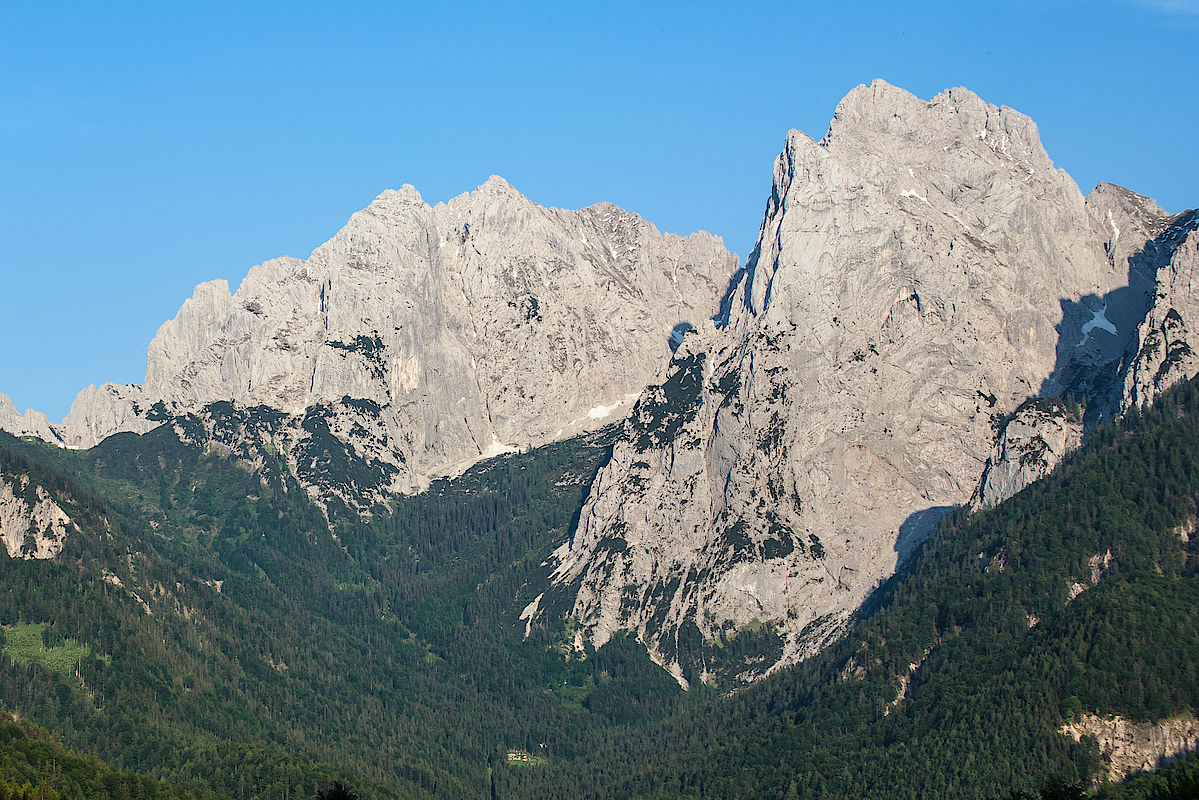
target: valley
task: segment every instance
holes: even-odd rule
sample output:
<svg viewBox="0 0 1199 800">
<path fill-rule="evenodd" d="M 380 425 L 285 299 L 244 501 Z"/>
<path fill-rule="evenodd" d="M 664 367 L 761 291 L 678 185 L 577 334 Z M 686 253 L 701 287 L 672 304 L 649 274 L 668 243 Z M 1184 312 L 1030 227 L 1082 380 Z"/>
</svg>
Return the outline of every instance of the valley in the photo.
<svg viewBox="0 0 1199 800">
<path fill-rule="evenodd" d="M 145 383 L 85 388 L 61 425 L 0 398 L 0 626 L 0 702 L 6 715 L 0 774 L 11 796 L 310 799 L 338 781 L 363 798 L 1007 797 L 1032 792 L 1166 800 L 1199 792 L 1193 717 L 1199 712 L 1199 365 L 1189 329 L 1199 317 L 1199 213 L 1167 214 L 1150 199 L 1105 182 L 1086 195 L 1047 156 L 1032 119 L 958 88 L 926 100 L 878 80 L 845 96 L 821 140 L 791 130 L 775 165 L 758 244 L 743 265 L 711 235 L 674 236 L 606 202 L 577 211 L 538 207 L 497 176 L 446 203 L 428 205 L 412 186 L 385 192 L 307 259 L 275 259 L 253 268 L 235 292 L 222 280 L 201 284 L 149 345 Z"/>
</svg>

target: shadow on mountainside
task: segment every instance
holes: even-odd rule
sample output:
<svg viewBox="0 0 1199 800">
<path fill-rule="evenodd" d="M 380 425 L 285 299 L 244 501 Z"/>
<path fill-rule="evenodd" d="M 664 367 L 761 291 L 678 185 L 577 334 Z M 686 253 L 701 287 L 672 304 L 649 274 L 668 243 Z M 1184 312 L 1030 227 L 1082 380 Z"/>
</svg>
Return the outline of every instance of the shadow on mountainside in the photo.
<svg viewBox="0 0 1199 800">
<path fill-rule="evenodd" d="M 1089 294 L 1076 301 L 1064 298 L 1059 300 L 1062 316 L 1056 328 L 1058 336 L 1054 369 L 1033 397 L 1071 397 L 1085 405 L 1084 430 L 1088 432 L 1117 413 L 1122 395 L 1124 368 L 1138 352 L 1137 329 L 1152 308 L 1158 270 L 1168 267 L 1178 246 L 1190 231 L 1199 228 L 1199 211 L 1191 210 L 1170 219 L 1160 233 L 1127 259 L 1128 283 L 1102 295 Z M 910 515 L 900 527 L 894 544 L 899 572 L 917 548 L 937 527 L 954 506 L 933 506 Z"/>
<path fill-rule="evenodd" d="M 1177 248 L 1189 232 L 1199 227 L 1199 211 L 1192 210 L 1172 217 L 1160 233 L 1127 258 L 1127 283 L 1103 295 L 1088 295 L 1077 301 L 1061 298 L 1062 320 L 1056 327 L 1058 337 L 1054 370 L 1039 388 L 1038 397 L 1072 397 L 1085 404 L 1084 430 L 1089 431 L 1118 413 L 1122 390 L 1122 372 L 1141 346 L 1136 336 L 1138 327 L 1152 308 L 1158 271 L 1168 267 Z"/>
<path fill-rule="evenodd" d="M 912 514 L 901 524 L 894 547 L 898 557 L 897 564 L 897 571 L 911 555 L 917 546 L 929 536 L 937 527 L 945 516 L 954 510 L 955 506 L 946 505 L 930 507 Z"/>
<path fill-rule="evenodd" d="M 687 333 L 696 331 L 695 325 L 688 321 L 684 321 L 675 325 L 671 330 L 668 341 L 670 349 L 672 353 L 677 351 Z"/>
</svg>

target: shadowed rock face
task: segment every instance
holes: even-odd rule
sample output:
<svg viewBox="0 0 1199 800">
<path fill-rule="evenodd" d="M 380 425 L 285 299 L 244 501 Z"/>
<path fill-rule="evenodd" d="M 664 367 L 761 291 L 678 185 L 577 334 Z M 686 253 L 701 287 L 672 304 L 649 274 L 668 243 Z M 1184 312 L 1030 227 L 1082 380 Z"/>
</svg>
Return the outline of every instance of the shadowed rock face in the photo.
<svg viewBox="0 0 1199 800">
<path fill-rule="evenodd" d="M 1065 377 L 1107 365 L 1114 372 L 1147 307 L 1148 274 L 1125 306 L 1104 312 L 1101 301 L 1129 284 L 1129 260 L 1162 225 L 1151 202 L 1108 186 L 1090 209 L 1073 181 L 1047 158 L 1032 120 L 1010 109 L 994 107 L 963 88 L 945 91 L 927 102 L 878 80 L 854 90 L 839 105 L 828 132 L 820 142 L 792 130 L 779 157 L 757 247 L 723 309 L 720 323 L 685 336 L 662 386 L 645 391 L 587 501 L 576 536 L 556 552 L 553 578 L 586 635 L 598 646 L 620 630 L 635 630 L 656 656 L 682 676 L 684 641 L 716 641 L 736 630 L 772 622 L 783 641 L 782 656 L 746 674 L 747 678 L 819 650 L 867 595 L 951 507 L 971 499 L 1003 423 L 1029 396 L 1062 392 Z M 1008 471 L 994 464 L 1008 495 L 1049 468 Z M 1058 457 L 1082 438 L 1078 430 L 1061 430 L 1051 449 Z M 1124 219 L 1122 239 L 1113 238 L 1111 220 Z"/>
<path fill-rule="evenodd" d="M 1199 216 L 1194 211 L 1169 216 L 1151 200 L 1117 186 L 1101 183 L 1087 198 L 1087 207 L 1107 239 L 1102 244 L 1113 266 L 1127 268 L 1127 283 L 1102 297 L 1088 296 L 1080 305 L 1063 300 L 1063 323 L 1059 326 L 1058 367 L 1042 388 L 1042 396 L 1028 401 L 1003 422 L 972 503 L 976 508 L 996 505 L 1053 469 L 1094 425 L 1144 405 L 1178 381 L 1193 377 L 1199 369 L 1191 348 L 1188 324 L 1199 318 L 1194 272 L 1199 261 Z M 1053 398 L 1060 395 L 1074 401 L 1066 404 Z M 1085 413 L 1079 416 L 1079 403 L 1085 403 Z"/>
<path fill-rule="evenodd" d="M 1125 347 L 1125 356 L 1118 385 L 1120 410 L 1144 406 L 1175 383 L 1193 377 L 1199 370 L 1199 358 L 1193 348 L 1199 347 L 1191 330 L 1199 326 L 1199 213 L 1193 211 L 1162 220 L 1161 229 L 1130 261 L 1155 265 L 1150 308 L 1133 333 Z"/>
<path fill-rule="evenodd" d="M 387 479 L 379 486 L 360 487 L 369 497 L 418 488 L 428 476 L 455 471 L 480 457 L 562 438 L 626 414 L 634 398 L 669 359 L 671 329 L 710 317 L 737 266 L 717 237 L 662 235 L 650 223 L 607 203 L 576 211 L 540 208 L 495 176 L 475 191 L 431 208 L 411 186 L 383 193 L 308 259 L 280 258 L 253 268 L 234 295 L 222 280 L 199 285 L 174 319 L 164 324 L 148 349 L 145 387 L 107 385 L 83 391 L 56 435 L 69 446 L 90 446 L 118 430 L 145 431 L 169 417 L 201 411 L 214 402 L 230 401 L 239 409 L 267 408 L 285 413 L 272 424 L 290 440 L 307 441 L 325 428 L 354 455 L 374 460 Z M 310 411 L 319 406 L 321 422 Z"/>
</svg>

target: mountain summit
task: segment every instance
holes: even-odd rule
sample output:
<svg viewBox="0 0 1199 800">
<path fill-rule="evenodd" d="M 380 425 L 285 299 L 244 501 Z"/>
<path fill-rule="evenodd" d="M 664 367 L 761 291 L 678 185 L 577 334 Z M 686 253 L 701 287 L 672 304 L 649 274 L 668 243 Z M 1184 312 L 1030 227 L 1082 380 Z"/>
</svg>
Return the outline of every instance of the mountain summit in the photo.
<svg viewBox="0 0 1199 800">
<path fill-rule="evenodd" d="M 926 101 L 880 80 L 849 92 L 820 141 L 791 130 L 779 155 L 756 247 L 742 270 L 716 237 L 661 235 L 649 222 L 606 203 L 575 211 L 538 207 L 498 177 L 444 204 L 429 206 L 412 186 L 385 192 L 307 259 L 280 258 L 253 268 L 235 293 L 221 280 L 200 285 L 148 347 L 146 385 L 88 388 L 59 427 L 0 398 L 0 428 L 85 448 L 116 432 L 172 425 L 180 438 L 295 477 L 318 502 L 362 510 L 491 456 L 559 439 L 627 417 L 611 458 L 591 487 L 575 528 L 543 567 L 542 590 L 519 618 L 525 631 L 564 623 L 578 651 L 630 632 L 680 681 L 744 682 L 813 654 L 841 632 L 850 616 L 956 505 L 994 506 L 1050 470 L 1098 424 L 1139 406 L 1199 369 L 1189 329 L 1198 317 L 1199 214 L 1168 215 L 1151 200 L 1107 183 L 1087 195 L 1048 158 L 1032 119 L 956 87 Z"/>
<path fill-rule="evenodd" d="M 145 386 L 90 387 L 80 394 L 62 426 L 51 426 L 36 414 L 20 417 L 0 403 L 0 427 L 85 448 L 118 431 L 143 432 L 168 420 L 193 414 L 208 439 L 247 453 L 270 444 L 290 457 L 290 466 L 314 493 L 360 504 L 421 487 L 432 476 L 458 471 L 481 457 L 552 441 L 619 417 L 669 359 L 672 328 L 708 318 L 738 265 L 716 236 L 661 234 L 646 220 L 606 203 L 576 211 L 542 208 L 494 176 L 476 190 L 431 208 L 411 185 L 381 194 L 306 260 L 279 258 L 253 268 L 234 294 L 223 280 L 200 284 L 173 320 L 164 323 L 148 348 Z M 327 468 L 333 450 L 363 468 L 353 480 Z"/>
<path fill-rule="evenodd" d="M 1030 118 L 957 87 L 926 101 L 878 80 L 846 95 L 821 141 L 791 130 L 779 157 L 757 245 L 716 320 L 688 336 L 661 383 L 644 392 L 583 510 L 577 534 L 556 552 L 552 577 L 560 595 L 545 607 L 566 607 L 581 627 L 578 641 L 601 645 L 619 631 L 633 631 L 680 680 L 710 677 L 719 646 L 746 631 L 771 632 L 776 644 L 738 674 L 745 680 L 818 651 L 950 508 L 971 500 L 985 467 L 1008 477 L 1002 493 L 1010 494 L 1051 467 L 1083 434 L 1059 402 L 1045 418 L 1069 429 L 1048 449 L 1033 418 L 1022 442 L 1036 453 L 1011 448 L 1019 470 L 995 453 L 998 432 L 1031 401 L 1077 391 L 1109 414 L 1120 411 L 1162 360 L 1140 369 L 1137 354 L 1148 337 L 1179 339 L 1168 320 L 1195 320 L 1190 284 L 1169 276 L 1194 268 L 1195 215 L 1167 219 L 1150 201 L 1103 187 L 1088 201 L 1067 174 L 1053 166 Z"/>
</svg>

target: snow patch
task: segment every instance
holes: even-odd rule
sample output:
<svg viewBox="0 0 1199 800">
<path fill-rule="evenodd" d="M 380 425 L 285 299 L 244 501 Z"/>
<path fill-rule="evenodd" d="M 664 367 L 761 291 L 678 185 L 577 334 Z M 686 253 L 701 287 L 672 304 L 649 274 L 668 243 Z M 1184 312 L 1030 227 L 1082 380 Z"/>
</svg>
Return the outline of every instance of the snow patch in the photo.
<svg viewBox="0 0 1199 800">
<path fill-rule="evenodd" d="M 1092 312 L 1093 318 L 1082 326 L 1082 338 L 1076 346 L 1080 347 L 1088 341 L 1091 331 L 1096 328 L 1106 331 L 1114 336 L 1118 333 L 1116 327 L 1106 318 L 1106 304 L 1097 311 Z"/>
<path fill-rule="evenodd" d="M 480 456 L 483 460 L 505 454 L 519 452 L 520 448 L 516 446 L 503 444 L 493 432 L 492 440 L 487 449 L 482 452 Z"/>
<path fill-rule="evenodd" d="M 426 477 L 430 479 L 441 477 L 450 479 L 457 478 L 477 463 L 501 455 L 520 452 L 520 447 L 513 445 L 508 445 L 500 442 L 497 436 L 493 434 L 491 443 L 475 457 L 467 458 L 438 470 L 432 472 Z"/>
<path fill-rule="evenodd" d="M 617 408 L 623 404 L 623 400 L 619 400 L 611 405 L 603 406 L 597 406 L 589 410 L 586 415 L 587 419 L 596 420 L 606 418 Z"/>
<path fill-rule="evenodd" d="M 608 405 L 602 405 L 596 406 L 587 411 L 583 416 L 573 419 L 566 428 L 558 430 L 559 436 L 563 431 L 574 429 L 581 423 L 588 421 L 597 421 L 609 418 L 619 409 L 635 402 L 640 397 L 640 391 L 627 394 Z"/>
</svg>

